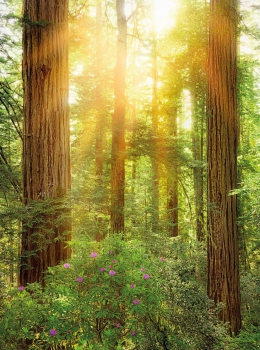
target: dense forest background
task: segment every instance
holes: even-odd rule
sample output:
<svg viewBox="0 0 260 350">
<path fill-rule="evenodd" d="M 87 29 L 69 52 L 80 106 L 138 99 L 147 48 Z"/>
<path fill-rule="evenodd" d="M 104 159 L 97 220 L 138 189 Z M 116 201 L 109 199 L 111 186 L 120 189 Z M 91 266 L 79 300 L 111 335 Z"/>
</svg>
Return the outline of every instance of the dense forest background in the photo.
<svg viewBox="0 0 260 350">
<path fill-rule="evenodd" d="M 0 349 L 13 349 L 260 349 L 260 274 L 259 206 L 260 177 L 259 160 L 260 104 L 259 29 L 260 7 L 257 1 L 210 0 L 118 0 L 114 1 L 90 0 L 29 1 L 0 0 L 0 322 Z"/>
</svg>

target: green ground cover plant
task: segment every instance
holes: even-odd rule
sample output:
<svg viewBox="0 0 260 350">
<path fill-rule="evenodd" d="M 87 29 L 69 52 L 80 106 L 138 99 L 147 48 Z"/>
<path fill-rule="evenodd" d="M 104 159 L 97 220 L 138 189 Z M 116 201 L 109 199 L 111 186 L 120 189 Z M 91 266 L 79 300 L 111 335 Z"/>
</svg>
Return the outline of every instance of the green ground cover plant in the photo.
<svg viewBox="0 0 260 350">
<path fill-rule="evenodd" d="M 48 270 L 45 277 L 45 288 L 36 283 L 11 289 L 8 293 L 6 305 L 1 314 L 0 323 L 0 348 L 4 350 L 45 349 L 108 349 L 134 349 L 149 350 L 156 349 L 224 349 L 225 328 L 215 317 L 211 302 L 206 295 L 203 285 L 196 274 L 196 254 L 191 252 L 190 245 L 170 243 L 164 248 L 165 256 L 154 249 L 154 245 L 143 244 L 139 241 L 125 241 L 119 237 L 106 239 L 101 243 L 90 243 L 82 240 L 74 245 L 75 253 L 72 259 Z M 169 253 L 171 249 L 173 253 L 170 258 Z"/>
</svg>

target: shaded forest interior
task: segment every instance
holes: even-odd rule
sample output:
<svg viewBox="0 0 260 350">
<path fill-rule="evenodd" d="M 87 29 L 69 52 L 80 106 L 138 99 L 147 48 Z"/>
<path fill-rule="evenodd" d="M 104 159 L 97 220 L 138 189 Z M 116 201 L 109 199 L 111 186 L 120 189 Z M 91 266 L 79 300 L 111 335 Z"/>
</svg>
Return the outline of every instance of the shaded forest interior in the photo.
<svg viewBox="0 0 260 350">
<path fill-rule="evenodd" d="M 259 49 L 260 35 L 260 7 L 256 0 L 245 1 L 227 0 L 54 0 L 24 1 L 0 0 L 0 308 L 0 348 L 4 350 L 43 349 L 168 350 L 181 349 L 260 349 L 260 245 L 259 236 L 260 208 L 258 195 L 260 191 L 259 145 L 260 85 Z"/>
</svg>

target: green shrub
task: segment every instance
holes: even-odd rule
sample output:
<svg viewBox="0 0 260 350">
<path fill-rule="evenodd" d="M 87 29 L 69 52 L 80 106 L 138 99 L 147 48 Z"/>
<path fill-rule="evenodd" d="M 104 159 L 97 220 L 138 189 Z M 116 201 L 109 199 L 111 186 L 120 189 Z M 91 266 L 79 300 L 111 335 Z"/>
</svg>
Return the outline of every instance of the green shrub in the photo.
<svg viewBox="0 0 260 350">
<path fill-rule="evenodd" d="M 173 254 L 174 258 L 157 255 L 138 241 L 127 242 L 119 238 L 108 238 L 101 243 L 82 242 L 74 248 L 76 252 L 72 260 L 48 270 L 45 277 L 46 286 L 44 290 L 36 283 L 17 290 L 10 290 L 7 303 L 0 320 L 0 348 L 4 350 L 15 349 L 102 349 L 106 350 L 125 349 L 157 350 L 162 349 L 214 349 L 222 338 L 225 331 L 213 314 L 212 306 L 196 279 L 194 272 L 195 266 L 182 255 L 179 259 Z"/>
</svg>

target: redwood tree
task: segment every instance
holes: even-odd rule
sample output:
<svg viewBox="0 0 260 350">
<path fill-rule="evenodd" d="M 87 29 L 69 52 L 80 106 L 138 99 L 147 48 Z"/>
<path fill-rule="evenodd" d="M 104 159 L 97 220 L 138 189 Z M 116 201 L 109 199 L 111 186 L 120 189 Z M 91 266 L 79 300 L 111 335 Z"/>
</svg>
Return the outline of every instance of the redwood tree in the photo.
<svg viewBox="0 0 260 350">
<path fill-rule="evenodd" d="M 236 0 L 211 0 L 208 69 L 207 142 L 208 175 L 207 186 L 207 192 L 209 209 L 208 214 L 208 296 L 216 302 L 222 302 L 226 305 L 219 315 L 222 320 L 230 323 L 230 332 L 238 333 L 241 327 L 239 268 L 238 247 L 237 218 L 237 200 L 235 195 L 230 195 L 232 190 L 237 188 L 237 157 L 238 135 L 237 98 L 236 94 L 237 86 L 237 66 L 237 7 Z"/>
<path fill-rule="evenodd" d="M 172 142 L 168 156 L 168 163 L 167 192 L 167 210 L 169 227 L 168 229 L 171 237 L 177 237 L 179 233 L 179 212 L 178 208 L 179 202 L 179 197 L 178 174 L 178 141 L 177 139 L 178 135 L 177 118 L 178 112 L 178 108 L 177 104 L 178 98 L 177 98 L 171 109 L 172 113 L 170 114 L 168 124 L 169 136 L 174 138 Z"/>
<path fill-rule="evenodd" d="M 101 183 L 101 178 L 103 174 L 104 152 L 104 125 L 105 121 L 103 108 L 104 108 L 103 94 L 102 87 L 102 82 L 100 77 L 100 73 L 102 66 L 102 55 L 103 57 L 102 48 L 102 5 L 100 1 L 96 5 L 96 81 L 97 79 L 96 86 L 96 128 L 95 151 L 95 173 L 97 177 L 98 183 Z"/>
<path fill-rule="evenodd" d="M 68 0 L 42 0 L 36 1 L 24 0 L 23 7 L 23 63 L 24 111 L 23 160 L 23 199 L 28 217 L 33 217 L 32 222 L 24 221 L 22 236 L 20 282 L 23 285 L 37 281 L 42 282 L 44 272 L 48 266 L 53 266 L 70 257 L 70 249 L 66 247 L 66 242 L 70 237 L 69 231 L 70 226 L 60 219 L 60 208 L 56 210 L 56 206 L 60 198 L 67 193 L 71 186 L 70 161 L 68 82 Z M 36 215 L 32 208 L 37 208 L 37 204 L 41 203 L 41 208 L 36 209 Z"/>
<path fill-rule="evenodd" d="M 154 135 L 152 143 L 153 152 L 151 156 L 152 172 L 152 210 L 151 215 L 152 231 L 156 233 L 159 227 L 159 217 L 160 191 L 159 168 L 159 129 L 158 116 L 159 112 L 158 99 L 158 78 L 157 55 L 157 37 L 155 21 L 155 5 L 153 0 L 152 5 L 153 12 L 152 25 L 152 60 L 151 64 L 152 74 L 152 98 L 151 115 L 153 131 Z"/>
<path fill-rule="evenodd" d="M 124 233 L 124 207 L 125 173 L 125 83 L 126 67 L 127 45 L 127 22 L 125 12 L 125 0 L 116 0 L 117 24 L 117 56 L 114 74 L 114 91 L 115 97 L 114 112 L 112 122 L 112 143 L 111 166 L 111 231 L 114 233 Z"/>
</svg>

